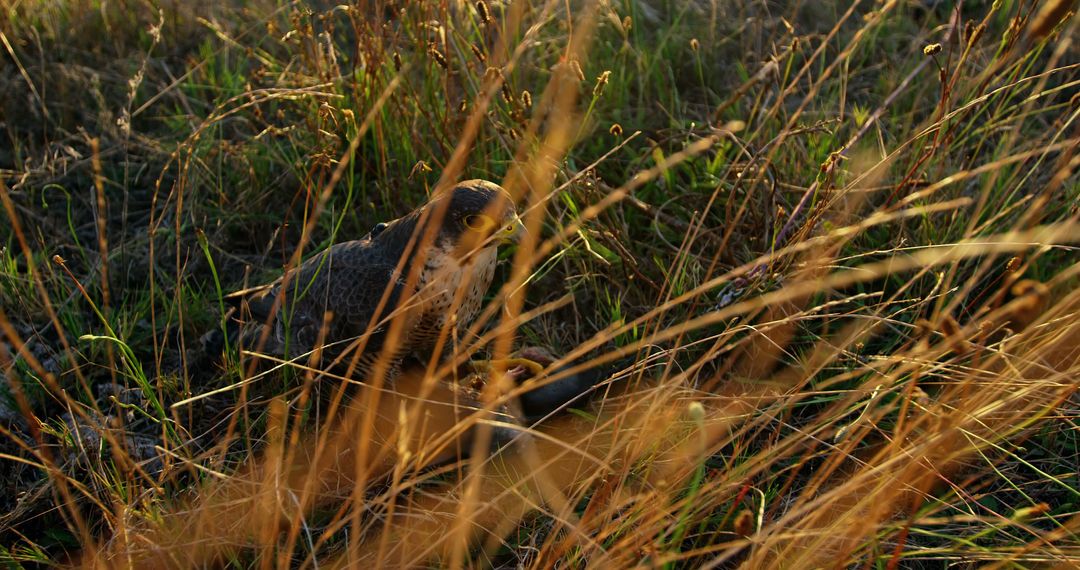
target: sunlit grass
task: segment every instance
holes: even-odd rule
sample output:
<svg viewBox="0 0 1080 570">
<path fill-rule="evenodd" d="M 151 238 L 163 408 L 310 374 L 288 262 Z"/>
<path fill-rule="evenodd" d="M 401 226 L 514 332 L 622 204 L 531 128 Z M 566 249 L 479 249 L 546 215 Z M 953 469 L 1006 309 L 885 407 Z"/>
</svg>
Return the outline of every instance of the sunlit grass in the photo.
<svg viewBox="0 0 1080 570">
<path fill-rule="evenodd" d="M 362 6 L 256 2 L 207 7 L 134 1 L 117 3 L 23 3 L 4 8 L 3 38 L 0 255 L 0 496 L 0 561 L 126 565 L 551 566 L 939 567 L 957 562 L 1018 566 L 1080 563 L 1078 443 L 1080 184 L 1077 180 L 1077 24 L 1067 1 L 964 3 L 962 12 L 937 3 L 715 3 L 711 2 L 383 3 Z M 523 345 L 546 345 L 559 360 L 543 382 L 597 369 L 605 373 L 592 398 L 524 430 L 528 437 L 488 454 L 491 426 L 515 427 L 497 411 L 517 394 L 487 381 L 485 409 L 454 408 L 449 365 L 413 372 L 392 386 L 329 397 L 351 380 L 292 361 L 235 352 L 214 363 L 201 352 L 198 338 L 221 325 L 227 292 L 266 282 L 314 253 L 412 209 L 449 181 L 475 177 L 499 181 L 515 195 L 530 231 L 521 246 L 505 254 L 487 309 L 457 354 L 505 357 Z"/>
</svg>

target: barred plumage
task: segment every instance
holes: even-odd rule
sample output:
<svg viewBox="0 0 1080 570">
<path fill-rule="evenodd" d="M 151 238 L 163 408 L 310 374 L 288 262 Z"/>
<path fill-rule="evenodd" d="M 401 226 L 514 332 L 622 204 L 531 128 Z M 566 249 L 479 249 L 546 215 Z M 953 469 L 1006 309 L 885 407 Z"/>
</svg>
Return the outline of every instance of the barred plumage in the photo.
<svg viewBox="0 0 1080 570">
<path fill-rule="evenodd" d="M 377 226 L 364 238 L 335 245 L 268 285 L 235 293 L 229 297 L 247 308 L 242 317 L 248 324 L 240 339 L 250 349 L 293 358 L 302 357 L 316 348 L 319 337 L 325 339 L 321 347 L 322 363 L 346 363 L 360 349 L 359 374 L 366 377 L 382 351 L 392 371 L 402 358 L 413 355 L 425 362 L 445 327 L 466 328 L 475 318 L 493 278 L 498 246 L 517 234 L 520 224 L 510 195 L 496 184 L 481 180 L 469 180 L 436 195 L 423 206 L 401 218 Z M 272 327 L 268 342 L 261 348 L 254 346 L 264 323 Z M 388 336 L 393 320 L 401 319 L 400 333 L 392 343 Z"/>
</svg>

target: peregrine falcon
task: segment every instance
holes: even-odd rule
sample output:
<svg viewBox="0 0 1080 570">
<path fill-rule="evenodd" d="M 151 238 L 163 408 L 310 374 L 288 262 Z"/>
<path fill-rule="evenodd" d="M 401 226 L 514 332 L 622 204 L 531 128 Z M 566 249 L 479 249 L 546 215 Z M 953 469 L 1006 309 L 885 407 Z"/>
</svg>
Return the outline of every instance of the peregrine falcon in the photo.
<svg viewBox="0 0 1080 570">
<path fill-rule="evenodd" d="M 391 373 L 404 357 L 415 355 L 424 363 L 431 357 L 441 332 L 448 326 L 461 331 L 475 319 L 494 276 L 498 245 L 512 241 L 523 228 L 510 195 L 498 185 L 484 180 L 468 180 L 434 195 L 427 203 L 401 218 L 376 226 L 362 239 L 336 244 L 269 284 L 231 294 L 229 300 L 246 308 L 246 328 L 241 335 L 242 344 L 255 349 L 264 325 L 271 328 L 261 352 L 295 358 L 321 347 L 323 362 L 346 362 L 359 351 L 359 374 L 366 375 L 385 350 Z M 392 321 L 400 319 L 400 331 L 393 342 L 388 338 Z"/>
</svg>

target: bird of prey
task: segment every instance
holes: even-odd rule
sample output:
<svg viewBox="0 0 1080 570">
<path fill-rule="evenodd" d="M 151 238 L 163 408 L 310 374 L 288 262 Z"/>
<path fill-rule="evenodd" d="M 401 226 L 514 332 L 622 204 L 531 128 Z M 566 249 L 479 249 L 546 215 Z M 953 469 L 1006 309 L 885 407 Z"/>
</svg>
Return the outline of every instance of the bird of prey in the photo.
<svg viewBox="0 0 1080 570">
<path fill-rule="evenodd" d="M 498 246 L 514 239 L 523 228 L 510 195 L 498 185 L 484 180 L 468 180 L 436 194 L 424 205 L 396 220 L 379 224 L 361 239 L 336 244 L 269 284 L 231 294 L 229 300 L 246 308 L 247 329 L 240 335 L 243 346 L 295 359 L 319 348 L 325 361 L 347 364 L 357 354 L 360 375 L 367 375 L 381 357 L 391 375 L 402 359 L 413 354 L 424 363 L 430 358 L 440 335 L 449 326 L 463 331 L 475 319 L 494 276 Z M 256 346 L 264 326 L 271 327 L 263 347 Z"/>
</svg>

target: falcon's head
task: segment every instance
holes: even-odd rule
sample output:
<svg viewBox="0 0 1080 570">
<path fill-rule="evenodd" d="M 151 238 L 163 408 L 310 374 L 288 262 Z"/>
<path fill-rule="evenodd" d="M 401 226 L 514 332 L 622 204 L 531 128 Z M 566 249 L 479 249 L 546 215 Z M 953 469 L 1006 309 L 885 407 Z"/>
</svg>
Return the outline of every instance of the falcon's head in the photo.
<svg viewBox="0 0 1080 570">
<path fill-rule="evenodd" d="M 525 230 L 516 212 L 513 200 L 509 193 L 498 185 L 484 180 L 476 179 L 461 182 L 449 189 L 433 196 L 427 204 L 404 217 L 384 225 L 377 226 L 372 233 L 372 239 L 378 241 L 391 238 L 397 240 L 406 235 L 429 241 L 438 250 L 452 252 L 455 257 L 463 259 L 478 251 L 486 250 L 514 240 Z M 425 236 L 425 230 L 434 223 L 438 224 L 432 236 Z"/>
</svg>

